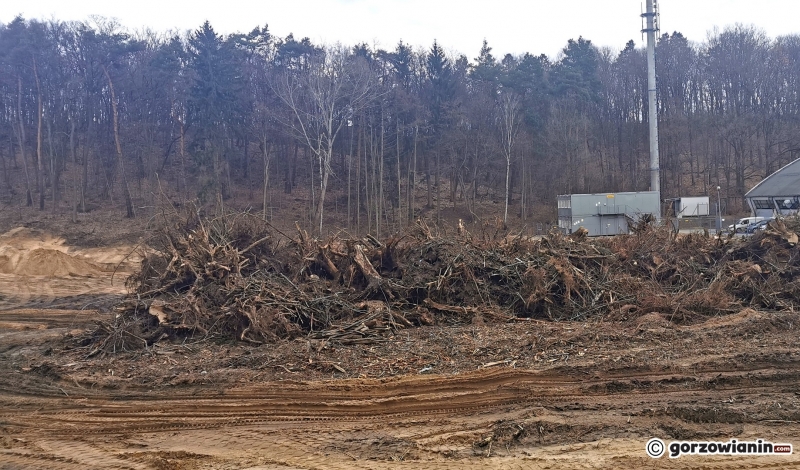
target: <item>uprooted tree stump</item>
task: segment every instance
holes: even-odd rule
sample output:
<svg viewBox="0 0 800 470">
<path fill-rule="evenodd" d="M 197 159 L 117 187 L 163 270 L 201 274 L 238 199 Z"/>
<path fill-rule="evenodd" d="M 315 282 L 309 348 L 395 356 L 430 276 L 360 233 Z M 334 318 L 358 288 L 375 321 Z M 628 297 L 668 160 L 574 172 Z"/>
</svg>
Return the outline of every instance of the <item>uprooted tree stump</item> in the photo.
<svg viewBox="0 0 800 470">
<path fill-rule="evenodd" d="M 398 330 L 419 325 L 465 323 L 480 317 L 482 321 L 507 321 L 520 317 L 558 321 L 597 318 L 618 319 L 658 312 L 675 322 L 691 322 L 700 317 L 734 312 L 745 306 L 764 309 L 787 309 L 800 307 L 800 253 L 793 219 L 771 223 L 767 230 L 749 239 L 716 239 L 697 234 L 676 237 L 668 228 L 642 224 L 635 234 L 601 238 L 567 237 L 555 232 L 538 239 L 520 236 L 473 237 L 464 229 L 456 237 L 436 236 L 424 221 L 383 242 L 372 237 L 316 240 L 299 227 L 293 237 L 273 229 L 267 222 L 249 214 L 233 214 L 207 219 L 190 212 L 151 234 L 139 271 L 128 280 L 131 296 L 117 307 L 114 320 L 100 323 L 94 333 L 93 352 L 145 347 L 163 339 L 200 337 L 263 343 L 304 335 L 331 341 L 369 342 Z"/>
</svg>

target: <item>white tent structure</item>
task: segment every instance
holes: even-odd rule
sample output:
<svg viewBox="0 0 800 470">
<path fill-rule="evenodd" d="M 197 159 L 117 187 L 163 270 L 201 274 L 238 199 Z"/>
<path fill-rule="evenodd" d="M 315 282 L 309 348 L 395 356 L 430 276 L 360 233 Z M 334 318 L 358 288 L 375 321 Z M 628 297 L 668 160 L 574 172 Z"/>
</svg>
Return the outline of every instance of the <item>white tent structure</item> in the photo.
<svg viewBox="0 0 800 470">
<path fill-rule="evenodd" d="M 755 216 L 762 217 L 771 217 L 777 215 L 786 215 L 798 213 L 800 209 L 800 159 L 797 159 L 762 180 L 745 195 L 747 202 Z"/>
</svg>

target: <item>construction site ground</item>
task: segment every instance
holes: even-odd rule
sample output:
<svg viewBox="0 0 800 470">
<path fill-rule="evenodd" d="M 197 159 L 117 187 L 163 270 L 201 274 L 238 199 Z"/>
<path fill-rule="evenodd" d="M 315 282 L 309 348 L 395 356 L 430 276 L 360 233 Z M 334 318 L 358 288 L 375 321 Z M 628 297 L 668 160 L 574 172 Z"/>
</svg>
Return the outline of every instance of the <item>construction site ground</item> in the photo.
<svg viewBox="0 0 800 470">
<path fill-rule="evenodd" d="M 196 338 L 179 341 L 160 341 L 136 350 L 91 355 L 74 344 L 99 321 L 110 321 L 127 290 L 123 280 L 137 268 L 131 245 L 79 246 L 39 230 L 19 229 L 3 234 L 0 258 L 0 469 L 288 469 L 655 468 L 800 468 L 799 454 L 762 456 L 721 455 L 650 458 L 645 451 L 647 440 L 766 440 L 777 443 L 800 443 L 800 312 L 746 309 L 690 321 L 676 321 L 666 312 L 562 322 L 519 318 L 505 322 L 485 321 L 477 314 L 469 324 L 438 324 L 399 329 L 364 344 L 341 344 L 302 336 L 266 344 Z"/>
</svg>

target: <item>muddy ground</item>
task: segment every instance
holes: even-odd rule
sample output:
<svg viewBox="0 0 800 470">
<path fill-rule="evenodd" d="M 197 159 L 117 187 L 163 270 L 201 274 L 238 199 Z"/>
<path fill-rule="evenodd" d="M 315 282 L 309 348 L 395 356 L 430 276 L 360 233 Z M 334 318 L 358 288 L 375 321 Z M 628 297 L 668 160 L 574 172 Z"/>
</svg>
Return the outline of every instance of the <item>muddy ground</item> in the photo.
<svg viewBox="0 0 800 470">
<path fill-rule="evenodd" d="M 558 322 L 519 319 L 508 323 L 484 323 L 479 316 L 468 325 L 407 328 L 365 344 L 344 345 L 299 338 L 263 345 L 210 340 L 162 341 L 140 350 L 90 356 L 79 341 L 97 320 L 109 320 L 126 290 L 121 280 L 135 268 L 130 245 L 82 249 L 38 230 L 22 229 L 2 235 L 0 259 L 0 469 L 135 469 L 524 468 L 800 468 L 798 456 L 692 456 L 652 459 L 644 451 L 650 437 L 672 440 L 766 439 L 775 442 L 800 443 L 800 355 L 797 312 L 744 309 L 691 324 L 675 324 L 659 312 L 616 321 Z"/>
</svg>

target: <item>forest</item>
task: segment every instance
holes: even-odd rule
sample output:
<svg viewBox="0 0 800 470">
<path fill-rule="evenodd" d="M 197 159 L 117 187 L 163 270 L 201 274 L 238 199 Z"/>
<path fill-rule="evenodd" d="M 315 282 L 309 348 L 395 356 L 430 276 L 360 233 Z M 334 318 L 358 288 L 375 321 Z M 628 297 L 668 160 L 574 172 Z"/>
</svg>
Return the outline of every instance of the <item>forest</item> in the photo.
<svg viewBox="0 0 800 470">
<path fill-rule="evenodd" d="M 597 47 L 589 38 L 570 39 L 556 59 L 541 55 L 496 55 L 486 40 L 475 58 L 449 52 L 443 43 L 417 49 L 401 41 L 390 51 L 366 45 L 314 44 L 307 38 L 274 37 L 265 24 L 243 34 L 219 35 L 208 21 L 189 33 L 128 32 L 114 21 L 98 17 L 82 22 L 42 21 L 19 18 L 0 26 L 0 198 L 6 207 L 28 206 L 77 218 L 103 204 L 119 208 L 119 218 L 131 217 L 165 199 L 178 204 L 248 209 L 270 219 L 294 220 L 317 233 L 340 229 L 383 236 L 423 217 L 455 216 L 471 223 L 489 215 L 510 225 L 521 226 L 554 221 L 557 194 L 648 190 L 649 182 L 646 56 L 632 41 L 617 50 Z M 755 26 L 736 25 L 712 31 L 703 42 L 695 42 L 677 32 L 659 35 L 656 57 L 662 198 L 715 194 L 720 185 L 723 213 L 737 214 L 746 210 L 742 195 L 760 179 L 800 156 L 800 34 L 771 38 Z"/>
</svg>

